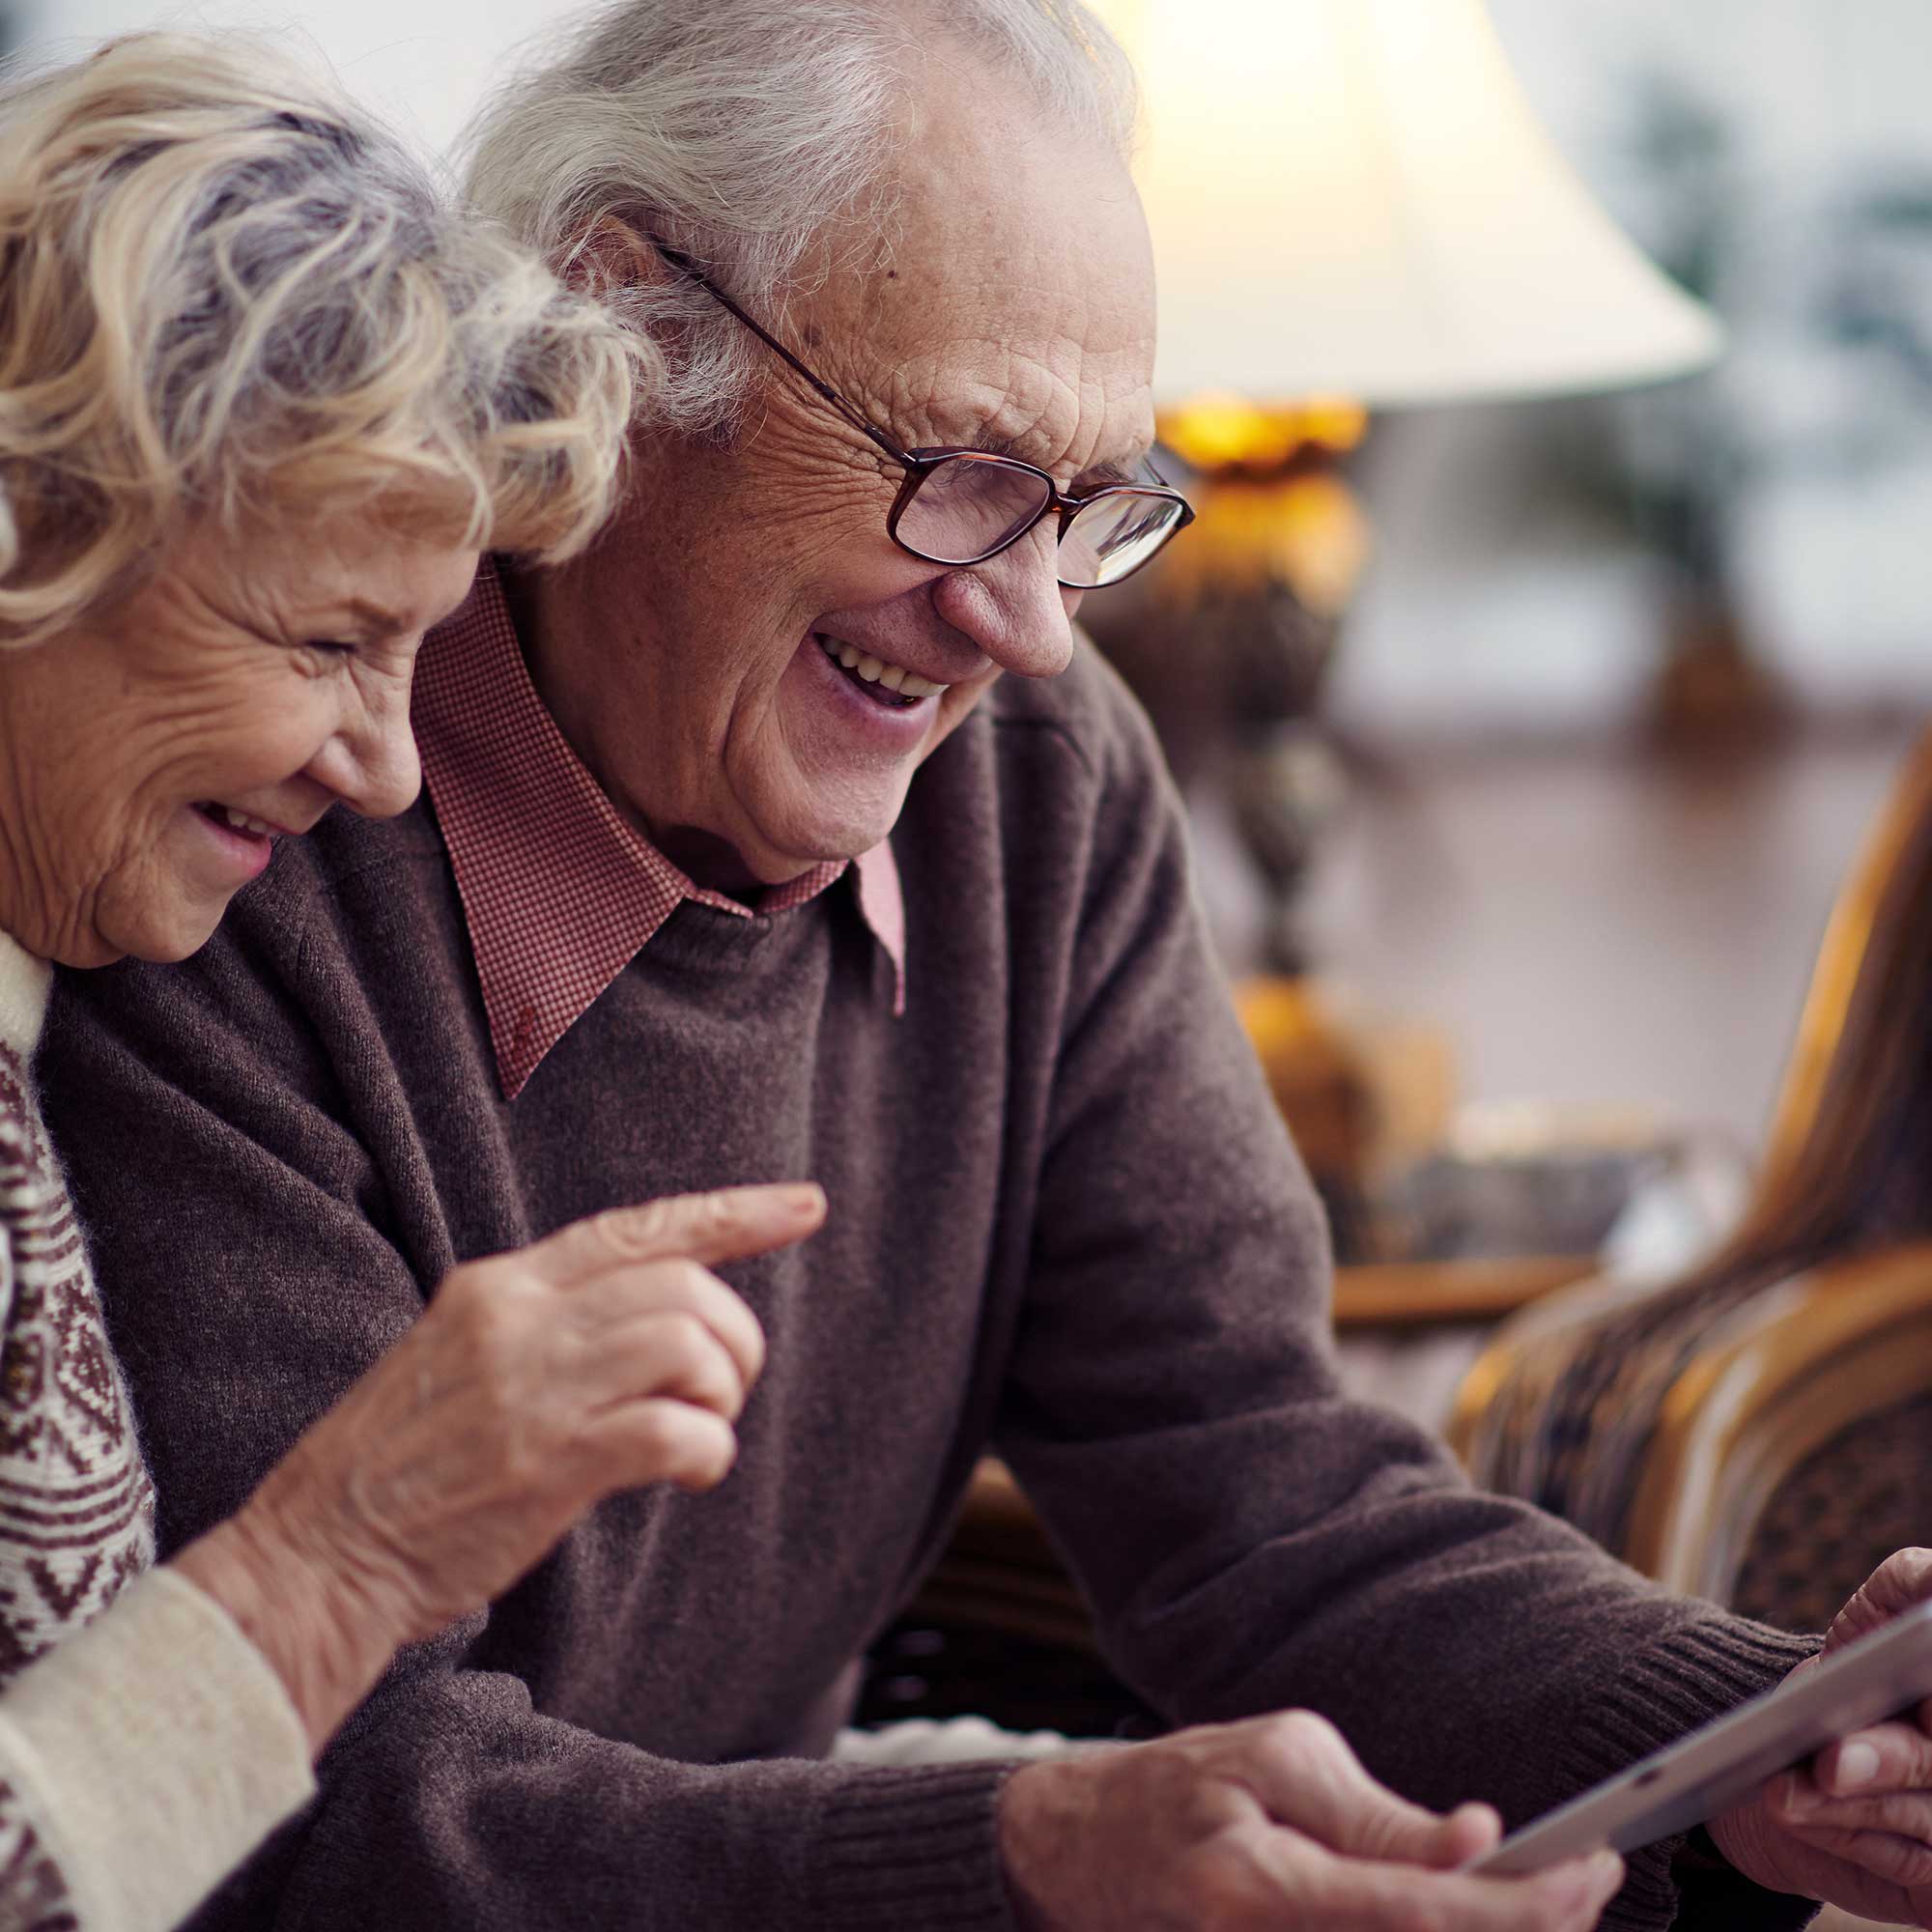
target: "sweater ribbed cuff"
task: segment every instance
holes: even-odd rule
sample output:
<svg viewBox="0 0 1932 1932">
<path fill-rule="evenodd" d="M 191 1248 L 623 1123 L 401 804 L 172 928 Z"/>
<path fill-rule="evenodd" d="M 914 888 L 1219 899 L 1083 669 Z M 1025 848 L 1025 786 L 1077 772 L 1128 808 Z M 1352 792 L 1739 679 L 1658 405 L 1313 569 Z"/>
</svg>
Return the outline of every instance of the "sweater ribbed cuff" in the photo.
<svg viewBox="0 0 1932 1932">
<path fill-rule="evenodd" d="M 814 1843 L 818 1893 L 807 1921 L 828 1932 L 901 1932 L 910 1925 L 933 1932 L 1014 1932 L 1015 1924 L 998 1845 L 998 1794 L 1005 1780 L 1024 1760 L 985 1760 L 954 1765 L 854 1771 L 825 1802 Z"/>
<path fill-rule="evenodd" d="M 1580 1792 L 1753 1696 L 1775 1688 L 1798 1663 L 1818 1652 L 1821 1638 L 1790 1634 L 1726 1616 L 1687 1625 L 1629 1659 L 1611 1692 L 1578 1719 L 1562 1771 L 1566 1787 Z M 1781 1932 L 1806 1924 L 1819 1908 L 1813 1901 L 1765 1890 L 1738 1874 L 1679 1870 L 1680 1834 L 1628 1856 L 1628 1881 L 1601 1920 L 1605 1932 L 1717 1932 L 1747 1924 L 1755 1932 Z"/>
<path fill-rule="evenodd" d="M 24 1061 L 30 1061 L 41 1037 L 52 982 L 52 970 L 46 961 L 27 952 L 12 936 L 0 931 L 0 1044 L 10 1048 Z"/>
<path fill-rule="evenodd" d="M 162 1568 L 140 1578 L 97 1620 L 14 1680 L 0 1704 L 0 1759 L 68 1879 L 80 1923 L 94 1932 L 173 1925 L 315 1791 L 304 1735 L 278 1678 L 219 1606 L 176 1573 Z"/>
</svg>

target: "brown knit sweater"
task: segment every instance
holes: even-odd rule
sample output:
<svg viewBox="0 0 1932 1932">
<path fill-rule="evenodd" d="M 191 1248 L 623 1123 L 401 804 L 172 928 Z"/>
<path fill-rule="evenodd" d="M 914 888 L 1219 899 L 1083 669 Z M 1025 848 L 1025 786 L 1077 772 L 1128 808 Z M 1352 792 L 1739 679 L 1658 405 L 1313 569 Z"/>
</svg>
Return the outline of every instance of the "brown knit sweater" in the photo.
<svg viewBox="0 0 1932 1932">
<path fill-rule="evenodd" d="M 1431 1804 L 1484 1797 L 1520 1821 L 1777 1678 L 1810 1647 L 1651 1589 L 1528 1508 L 1470 1492 L 1434 1443 L 1337 1393 L 1326 1342 L 1324 1230 L 1208 953 L 1188 884 L 1181 819 L 1142 717 L 1089 652 L 1052 685 L 1006 683 L 918 776 L 894 843 L 906 890 L 908 1010 L 895 1021 L 847 882 L 782 917 L 739 921 L 685 904 L 508 1104 L 499 1095 L 458 901 L 429 808 L 384 826 L 338 816 L 277 861 L 188 967 L 77 975 L 60 989 L 42 1064 L 44 1098 L 111 1291 L 108 1320 L 145 1425 L 169 1548 L 234 1508 L 307 1423 L 405 1330 L 446 1269 L 611 1204 L 735 1181 L 811 1175 L 827 1186 L 831 1220 L 809 1247 L 726 1270 L 762 1318 L 772 1345 L 730 1481 L 702 1499 L 653 1490 L 609 1502 L 496 1608 L 406 1657 L 325 1761 L 322 1804 L 197 1922 L 212 1926 L 543 1928 L 1009 1928 L 993 1822 L 1001 1765 L 892 1770 L 819 1762 L 841 1673 L 901 1605 L 937 1549 L 976 1457 L 995 1443 L 1017 1469 L 1091 1597 L 1115 1666 L 1177 1722 L 1306 1704 L 1332 1715 L 1380 1776 Z M 1678 1904 L 1667 1856 L 1639 1859 L 1619 1922 L 1662 1927 Z M 1713 1925 L 1798 1923 L 1803 1909 L 1731 1885 L 1686 1916 Z"/>
</svg>

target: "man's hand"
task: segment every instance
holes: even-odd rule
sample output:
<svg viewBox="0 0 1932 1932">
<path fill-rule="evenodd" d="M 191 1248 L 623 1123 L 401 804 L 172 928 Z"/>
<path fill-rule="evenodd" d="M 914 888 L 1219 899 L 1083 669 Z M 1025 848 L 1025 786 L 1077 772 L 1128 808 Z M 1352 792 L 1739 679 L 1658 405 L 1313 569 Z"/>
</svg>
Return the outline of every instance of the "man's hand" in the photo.
<svg viewBox="0 0 1932 1932">
<path fill-rule="evenodd" d="M 1847 1737 L 1818 1755 L 1808 1767 L 1774 1779 L 1753 1801 L 1713 1820 L 1709 1832 L 1733 1866 L 1771 1889 L 1811 1896 L 1883 1921 L 1932 1927 L 1932 1703 L 1925 1704 L 1910 1719 L 1884 1723 Z M 1932 1595 L 1932 1550 L 1917 1548 L 1897 1552 L 1878 1569 L 1834 1619 L 1821 1657 L 1797 1666 L 1793 1678 Z"/>
<path fill-rule="evenodd" d="M 1153 1743 L 1036 1763 L 1013 1773 L 1001 1792 L 1000 1837 L 1008 1881 L 1021 1923 L 1031 1932 L 1234 1932 L 1319 1927 L 1331 1932 L 1586 1932 L 1622 1883 L 1622 1862 L 1606 1852 L 1524 1880 L 1463 1876 L 1452 1869 L 1495 1842 L 1500 1821 L 1489 1807 L 1471 1804 L 1441 1818 L 1395 1797 L 1369 1777 L 1332 1724 L 1311 1713 L 1293 1712 L 1240 1723 L 1194 1729 Z"/>
</svg>

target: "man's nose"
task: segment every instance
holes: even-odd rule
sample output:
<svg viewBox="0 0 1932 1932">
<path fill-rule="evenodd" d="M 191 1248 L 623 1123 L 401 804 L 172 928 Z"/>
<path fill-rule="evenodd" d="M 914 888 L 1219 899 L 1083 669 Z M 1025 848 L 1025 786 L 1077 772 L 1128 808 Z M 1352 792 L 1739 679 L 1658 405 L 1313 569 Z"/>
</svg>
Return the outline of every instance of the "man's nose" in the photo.
<svg viewBox="0 0 1932 1932">
<path fill-rule="evenodd" d="M 1017 675 L 1041 678 L 1059 675 L 1070 661 L 1072 646 L 1071 619 L 1080 603 L 1080 593 L 1062 589 L 1057 581 L 1057 546 L 1050 518 L 1028 536 L 984 564 L 950 572 L 934 582 L 932 592 L 934 611 L 945 623 L 966 636 L 1001 668 Z"/>
<path fill-rule="evenodd" d="M 309 776 L 359 814 L 380 819 L 396 815 L 412 805 L 421 787 L 421 768 L 411 724 L 407 696 L 384 696 L 334 733 L 307 768 Z"/>
</svg>

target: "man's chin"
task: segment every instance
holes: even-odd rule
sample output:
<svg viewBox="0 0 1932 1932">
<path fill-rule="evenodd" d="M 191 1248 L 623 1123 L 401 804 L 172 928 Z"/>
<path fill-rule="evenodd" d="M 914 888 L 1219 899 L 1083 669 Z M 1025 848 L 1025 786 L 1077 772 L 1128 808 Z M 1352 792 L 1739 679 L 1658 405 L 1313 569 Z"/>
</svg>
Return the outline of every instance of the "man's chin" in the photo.
<svg viewBox="0 0 1932 1932">
<path fill-rule="evenodd" d="M 822 864 L 853 861 L 887 840 L 901 817 L 911 773 L 905 781 L 875 792 L 869 787 L 857 797 L 849 794 L 812 803 L 811 808 L 773 816 L 756 861 L 768 884 L 781 883 Z"/>
<path fill-rule="evenodd" d="M 724 836 L 690 827 L 667 828 L 653 838 L 661 852 L 698 887 L 736 895 L 782 887 L 826 863 L 846 863 L 878 845 L 890 832 L 892 819 L 882 819 L 883 830 L 872 830 L 870 820 L 857 827 L 815 825 L 788 835 L 782 842 L 765 839 L 735 841 Z"/>
<path fill-rule="evenodd" d="M 898 821 L 900 811 L 896 809 L 857 819 L 843 819 L 835 825 L 822 825 L 801 838 L 800 847 L 815 856 L 793 862 L 790 876 L 795 876 L 817 866 L 830 863 L 844 863 L 856 860 L 887 840 Z"/>
</svg>

